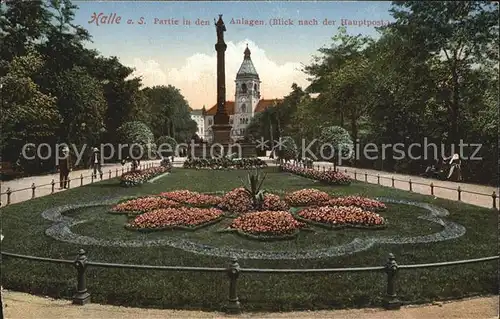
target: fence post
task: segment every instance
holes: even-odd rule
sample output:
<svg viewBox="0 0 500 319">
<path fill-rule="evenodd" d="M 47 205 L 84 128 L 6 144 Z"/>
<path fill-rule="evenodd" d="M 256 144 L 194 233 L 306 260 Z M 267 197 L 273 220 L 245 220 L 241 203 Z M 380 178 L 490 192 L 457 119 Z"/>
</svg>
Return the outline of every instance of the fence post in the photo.
<svg viewBox="0 0 500 319">
<path fill-rule="evenodd" d="M 113 178 L 112 177 L 112 172 L 110 168 L 109 173 L 109 179 Z"/>
<path fill-rule="evenodd" d="M 227 271 L 228 276 L 230 281 L 229 288 L 229 295 L 228 304 L 225 311 L 229 314 L 237 314 L 241 313 L 241 308 L 239 300 L 237 296 L 237 290 L 236 286 L 238 277 L 240 272 L 240 267 L 238 263 L 237 258 L 233 257 Z"/>
<path fill-rule="evenodd" d="M 83 174 L 81 174 L 80 178 L 81 182 L 81 186 L 83 186 Z"/>
<path fill-rule="evenodd" d="M 458 185 L 457 190 L 458 201 L 461 201 L 461 191 L 462 193 L 460 186 L 459 187 Z"/>
<path fill-rule="evenodd" d="M 395 186 L 395 180 L 393 175 L 391 178 L 391 180 L 392 184 L 391 184 L 394 189 Z"/>
<path fill-rule="evenodd" d="M 410 178 L 409 181 L 409 191 L 412 192 L 412 182 Z"/>
<path fill-rule="evenodd" d="M 317 170 L 320 170 L 320 167 L 318 163 L 317 168 Z"/>
<path fill-rule="evenodd" d="M 492 194 L 492 196 L 491 194 L 493 201 L 492 209 L 493 207 L 493 209 L 497 209 L 496 201 L 497 197 L 496 193 L 495 192 L 494 190 Z"/>
<path fill-rule="evenodd" d="M 35 198 L 35 192 L 36 188 L 35 183 L 32 183 L 31 190 L 32 188 L 32 198 Z"/>
<path fill-rule="evenodd" d="M 11 190 L 9 186 L 6 192 L 7 196 L 7 204 L 8 206 L 11 202 L 11 195 L 12 191 Z"/>
<path fill-rule="evenodd" d="M 73 298 L 73 304 L 84 305 L 90 302 L 90 293 L 88 293 L 86 286 L 86 282 L 85 273 L 87 265 L 87 258 L 83 249 L 80 249 L 78 255 L 75 260 L 74 265 L 77 271 L 77 291 Z"/>
<path fill-rule="evenodd" d="M 354 179 L 357 180 L 357 173 L 355 169 L 354 172 Z"/>
<path fill-rule="evenodd" d="M 100 180 L 103 180 L 103 173 L 101 170 L 100 175 Z"/>
<path fill-rule="evenodd" d="M 53 194 L 55 190 L 55 183 L 54 179 L 52 179 L 51 184 L 51 194 Z"/>
<path fill-rule="evenodd" d="M 397 297 L 395 290 L 395 280 L 398 269 L 398 266 L 394 255 L 390 252 L 387 263 L 385 265 L 385 271 L 387 275 L 387 287 L 386 296 L 384 302 L 384 308 L 388 310 L 395 310 L 400 309 L 401 303 Z"/>
<path fill-rule="evenodd" d="M 118 177 L 118 168 L 116 168 L 116 172 L 114 173 L 116 173 L 116 177 Z"/>
<path fill-rule="evenodd" d="M 94 175 L 92 172 L 91 177 L 91 183 L 95 182 L 94 181 Z"/>
<path fill-rule="evenodd" d="M 121 170 L 121 175 L 123 175 L 124 171 L 124 170 L 123 166 Z"/>
<path fill-rule="evenodd" d="M 368 182 L 367 175 L 369 174 L 365 173 L 364 176 L 365 174 L 365 182 Z"/>
<path fill-rule="evenodd" d="M 325 172 L 326 168 L 325 170 L 325 166 L 323 166 L 323 172 Z M 331 171 L 331 166 L 330 169 Z"/>
<path fill-rule="evenodd" d="M 432 182 L 430 183 L 431 195 L 434 195 L 434 186 Z"/>
<path fill-rule="evenodd" d="M 68 189 L 70 189 L 70 187 L 71 177 L 70 179 L 68 175 L 67 181 L 68 185 Z"/>
<path fill-rule="evenodd" d="M 381 175 L 377 174 L 377 184 L 380 185 L 380 176 Z"/>
</svg>

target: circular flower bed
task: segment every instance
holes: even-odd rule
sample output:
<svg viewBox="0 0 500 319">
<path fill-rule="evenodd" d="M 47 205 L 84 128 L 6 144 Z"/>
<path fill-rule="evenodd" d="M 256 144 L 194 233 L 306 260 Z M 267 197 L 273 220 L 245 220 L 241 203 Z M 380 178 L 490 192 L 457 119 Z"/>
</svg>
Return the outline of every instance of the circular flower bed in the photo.
<svg viewBox="0 0 500 319">
<path fill-rule="evenodd" d="M 330 199 L 327 204 L 329 206 L 353 206 L 361 208 L 366 210 L 377 211 L 386 209 L 386 205 L 379 201 L 372 199 L 364 197 L 356 196 L 347 196 L 345 197 L 341 197 Z"/>
<path fill-rule="evenodd" d="M 278 211 L 288 211 L 289 207 L 287 203 L 281 199 L 278 195 L 272 194 L 265 194 L 264 199 L 264 201 L 262 207 L 263 210 Z"/>
<path fill-rule="evenodd" d="M 323 205 L 331 199 L 329 195 L 325 192 L 314 189 L 302 189 L 286 195 L 284 200 L 291 206 L 299 207 L 308 206 L 314 206 Z"/>
<path fill-rule="evenodd" d="M 225 194 L 222 198 L 218 206 L 220 208 L 227 211 L 234 213 L 244 213 L 252 210 L 252 206 L 253 204 L 251 199 L 249 195 L 244 188 L 237 188 Z"/>
<path fill-rule="evenodd" d="M 178 208 L 172 208 L 160 209 L 144 213 L 138 216 L 126 226 L 126 228 L 136 230 L 154 230 L 173 229 L 177 228 L 193 230 L 213 223 L 220 220 L 223 213 L 220 209 L 210 208 L 205 209 L 201 208 L 180 207 Z"/>
<path fill-rule="evenodd" d="M 238 231 L 238 233 L 256 239 L 270 239 L 274 238 L 279 239 L 284 238 L 284 239 L 296 236 L 298 232 L 305 224 L 294 219 L 293 215 L 285 211 L 262 211 L 258 212 L 253 212 L 244 214 L 233 221 L 228 229 Z"/>
<path fill-rule="evenodd" d="M 179 207 L 180 205 L 179 203 L 165 198 L 150 196 L 152 197 L 143 197 L 125 201 L 118 204 L 111 208 L 111 212 L 118 213 L 138 213 L 145 212 L 157 209 L 175 207 Z"/>
<path fill-rule="evenodd" d="M 304 220 L 322 226 L 326 226 L 330 228 L 339 228 L 348 226 L 362 228 L 383 228 L 386 224 L 384 218 L 375 213 L 368 211 L 366 211 L 359 207 L 329 206 L 324 206 L 320 207 L 314 207 L 306 208 L 298 212 L 298 216 Z"/>
</svg>

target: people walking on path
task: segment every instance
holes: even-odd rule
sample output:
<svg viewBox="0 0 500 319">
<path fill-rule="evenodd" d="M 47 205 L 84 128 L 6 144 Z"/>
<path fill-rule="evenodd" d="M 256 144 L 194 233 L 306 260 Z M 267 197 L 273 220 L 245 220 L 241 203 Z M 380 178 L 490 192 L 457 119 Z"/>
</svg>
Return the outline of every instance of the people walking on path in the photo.
<svg viewBox="0 0 500 319">
<path fill-rule="evenodd" d="M 92 150 L 92 153 L 90 159 L 90 167 L 93 171 L 93 175 L 95 180 L 97 177 L 97 173 L 98 171 L 101 176 L 102 174 L 102 158 L 101 153 L 100 153 L 98 148 L 94 147 Z"/>
<path fill-rule="evenodd" d="M 62 157 L 57 164 L 59 172 L 60 185 L 60 189 L 64 189 L 68 188 L 69 178 L 69 173 L 71 170 L 71 159 L 69 149 L 68 147 L 64 147 L 62 151 Z"/>
</svg>

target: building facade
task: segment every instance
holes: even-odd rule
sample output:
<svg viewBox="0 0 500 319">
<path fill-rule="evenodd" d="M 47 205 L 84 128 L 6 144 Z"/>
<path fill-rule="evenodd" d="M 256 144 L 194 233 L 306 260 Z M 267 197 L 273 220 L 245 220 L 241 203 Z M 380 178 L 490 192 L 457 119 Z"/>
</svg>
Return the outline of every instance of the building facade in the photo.
<svg viewBox="0 0 500 319">
<path fill-rule="evenodd" d="M 235 141 L 244 137 L 246 129 L 251 120 L 257 113 L 262 112 L 268 108 L 282 101 L 281 99 L 263 99 L 260 94 L 261 82 L 258 74 L 251 59 L 251 50 L 247 47 L 244 52 L 244 58 L 235 79 L 235 94 L 234 101 L 226 101 L 225 104 L 226 111 L 229 116 L 232 127 L 231 136 Z M 214 122 L 214 115 L 216 114 L 217 104 L 206 110 L 204 106 L 202 110 L 192 110 L 191 115 L 193 119 L 198 123 L 198 135 L 207 141 L 211 141 L 212 137 L 212 132 L 211 127 Z"/>
</svg>

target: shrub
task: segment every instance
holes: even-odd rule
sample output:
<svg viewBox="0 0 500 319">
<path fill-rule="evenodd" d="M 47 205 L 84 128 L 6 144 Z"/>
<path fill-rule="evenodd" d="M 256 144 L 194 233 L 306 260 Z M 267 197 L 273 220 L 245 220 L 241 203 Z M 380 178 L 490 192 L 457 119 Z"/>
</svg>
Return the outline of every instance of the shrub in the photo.
<svg viewBox="0 0 500 319">
<path fill-rule="evenodd" d="M 342 173 L 333 170 L 323 171 L 313 169 L 305 168 L 296 165 L 288 164 L 283 164 L 279 166 L 282 172 L 287 172 L 308 178 L 320 181 L 323 183 L 331 185 L 349 185 L 351 181 L 350 177 Z"/>
<path fill-rule="evenodd" d="M 134 121 L 130 122 L 127 122 L 121 125 L 117 130 L 117 134 L 119 138 L 119 143 L 131 145 L 134 144 L 140 145 L 143 151 L 143 157 L 156 151 L 156 144 L 154 144 L 154 136 L 152 132 L 148 126 L 144 123 L 139 121 Z M 138 156 L 139 151 L 138 147 L 134 147 L 131 151 L 133 152 L 134 158 Z"/>
<path fill-rule="evenodd" d="M 173 156 L 177 155 L 176 154 L 176 149 L 178 144 L 176 140 L 173 138 L 169 136 L 161 136 L 157 139 L 156 144 L 158 151 L 159 154 L 164 157 Z"/>
<path fill-rule="evenodd" d="M 319 140 L 321 144 L 330 144 L 333 148 L 329 150 L 327 147 L 326 150 L 331 153 L 326 154 L 322 154 L 321 153 L 322 157 L 333 158 L 334 160 L 334 168 L 340 154 L 342 159 L 348 159 L 353 156 L 354 146 L 353 142 L 347 130 L 341 127 L 337 126 L 330 126 L 322 129 L 321 134 Z"/>
</svg>

